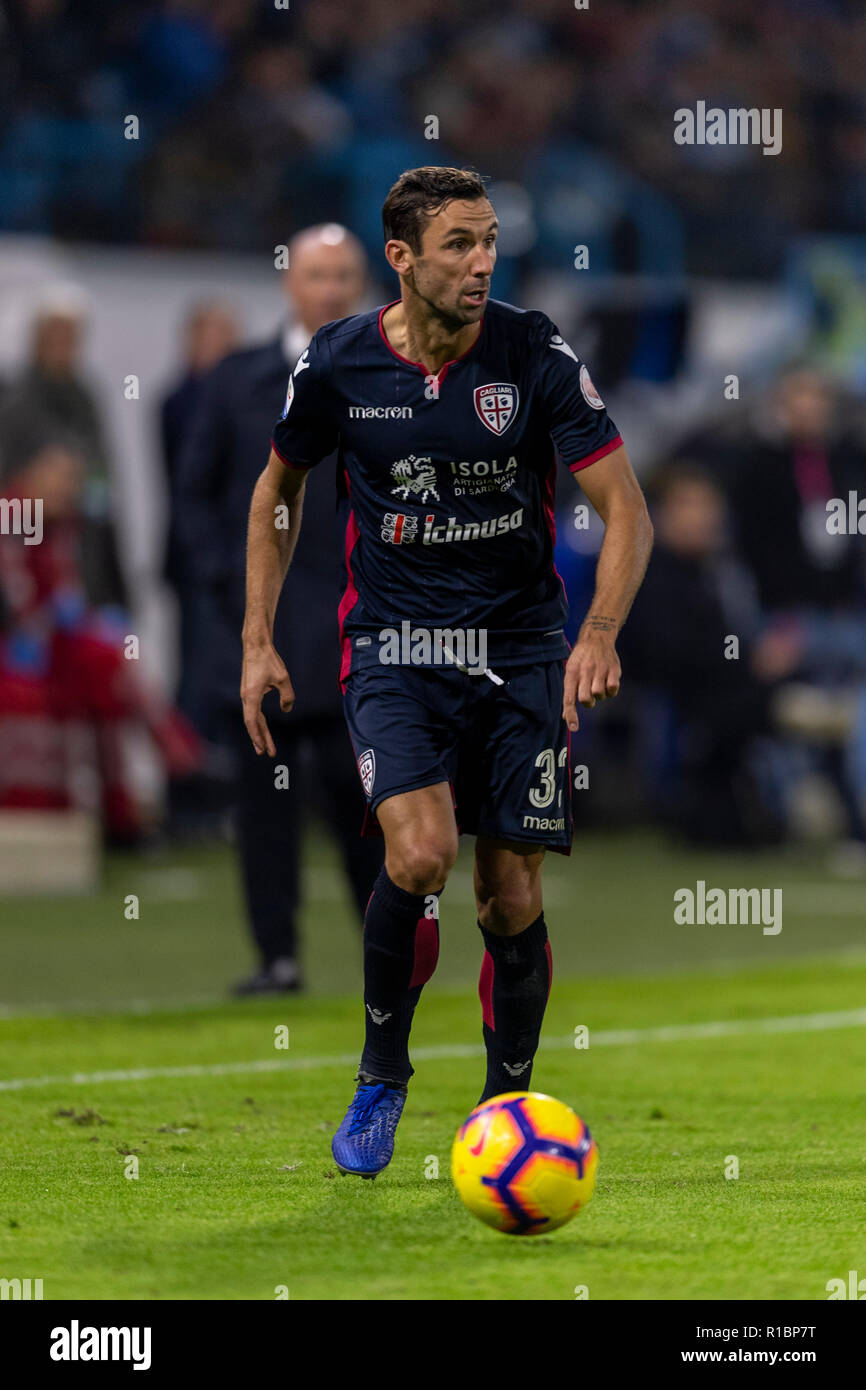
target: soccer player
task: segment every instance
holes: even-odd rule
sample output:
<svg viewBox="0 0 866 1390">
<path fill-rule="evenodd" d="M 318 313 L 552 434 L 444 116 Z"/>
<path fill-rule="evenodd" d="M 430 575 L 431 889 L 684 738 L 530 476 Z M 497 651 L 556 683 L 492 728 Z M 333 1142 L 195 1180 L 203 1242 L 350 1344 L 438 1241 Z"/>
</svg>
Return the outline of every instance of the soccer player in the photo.
<svg viewBox="0 0 866 1390">
<path fill-rule="evenodd" d="M 371 1179 L 389 1163 L 412 1069 L 408 1047 L 413 1012 L 438 957 L 438 905 L 463 831 L 476 835 L 475 894 L 484 949 L 479 988 L 488 1066 L 481 1099 L 528 1085 L 551 982 L 551 956 L 542 904 L 541 870 L 546 848 L 568 854 L 571 841 L 569 735 L 578 729 L 576 702 L 586 707 L 617 694 L 622 674 L 614 643 L 645 571 L 653 535 L 646 507 L 620 438 L 584 366 L 547 316 L 490 299 L 498 223 L 482 179 L 472 171 L 429 166 L 405 172 L 391 188 L 383 208 L 386 259 L 400 280 L 401 298 L 378 310 L 330 323 L 317 332 L 295 366 L 267 465 L 255 489 L 250 513 L 242 694 L 245 722 L 257 754 L 275 754 L 260 704 L 265 691 L 276 687 L 284 711 L 295 701 L 290 677 L 271 640 L 274 611 L 298 533 L 306 473 L 338 446 L 352 508 L 346 534 L 347 587 L 340 604 L 344 708 L 369 809 L 385 836 L 386 859 L 366 911 L 364 945 L 366 1038 L 353 1099 L 331 1145 L 339 1169 Z M 553 508 L 557 452 L 575 473 L 606 526 L 593 602 L 571 653 L 562 631 L 568 608 L 553 562 Z"/>
</svg>

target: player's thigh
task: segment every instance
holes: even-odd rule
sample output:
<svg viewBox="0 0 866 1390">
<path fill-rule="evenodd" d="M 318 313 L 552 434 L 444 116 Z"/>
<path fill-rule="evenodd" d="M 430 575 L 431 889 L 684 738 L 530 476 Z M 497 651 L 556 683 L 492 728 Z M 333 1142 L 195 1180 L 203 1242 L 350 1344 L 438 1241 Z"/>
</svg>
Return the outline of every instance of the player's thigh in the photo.
<svg viewBox="0 0 866 1390">
<path fill-rule="evenodd" d="M 474 883 L 479 919 L 485 927 L 505 935 L 515 934 L 531 924 L 542 913 L 542 872 L 545 850 L 539 845 L 508 841 L 481 835 L 476 840 Z"/>
<path fill-rule="evenodd" d="M 494 840 L 568 852 L 571 843 L 572 825 L 569 767 L 569 734 L 562 716 L 563 662 L 509 671 L 506 686 L 497 692 L 485 692 L 483 718 L 485 737 L 477 739 L 477 752 L 470 752 L 464 781 L 475 799 L 473 819 L 476 833 Z"/>
<path fill-rule="evenodd" d="M 444 884 L 457 855 L 458 835 L 449 782 L 443 781 L 387 797 L 378 805 L 376 813 L 385 838 L 386 852 L 386 869 L 392 881 L 411 892 L 438 891 Z"/>
<path fill-rule="evenodd" d="M 459 711 L 459 688 L 438 672 L 384 665 L 362 669 L 349 675 L 344 691 L 344 712 L 362 786 L 371 812 L 378 815 L 378 808 L 386 799 L 450 780 L 455 748 L 454 722 Z"/>
</svg>

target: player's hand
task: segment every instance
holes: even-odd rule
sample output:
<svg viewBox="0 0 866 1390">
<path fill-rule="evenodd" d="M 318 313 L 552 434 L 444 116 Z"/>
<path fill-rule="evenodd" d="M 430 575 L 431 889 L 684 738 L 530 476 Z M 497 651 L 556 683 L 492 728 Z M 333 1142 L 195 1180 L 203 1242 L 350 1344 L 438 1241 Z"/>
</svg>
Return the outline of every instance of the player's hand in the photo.
<svg viewBox="0 0 866 1390">
<path fill-rule="evenodd" d="M 295 695 L 287 669 L 273 646 L 269 644 L 244 649 L 241 688 L 244 722 L 257 754 L 261 755 L 265 751 L 272 757 L 276 757 L 276 749 L 261 707 L 263 697 L 271 688 L 279 692 L 281 711 L 289 713 L 294 705 Z"/>
<path fill-rule="evenodd" d="M 591 618 L 581 627 L 577 642 L 567 662 L 564 683 L 563 716 L 569 730 L 575 733 L 580 726 L 575 703 L 592 709 L 598 701 L 612 698 L 618 694 L 621 682 L 621 665 L 615 648 L 616 626 L 612 621 L 603 620 L 603 624 L 595 624 Z"/>
</svg>

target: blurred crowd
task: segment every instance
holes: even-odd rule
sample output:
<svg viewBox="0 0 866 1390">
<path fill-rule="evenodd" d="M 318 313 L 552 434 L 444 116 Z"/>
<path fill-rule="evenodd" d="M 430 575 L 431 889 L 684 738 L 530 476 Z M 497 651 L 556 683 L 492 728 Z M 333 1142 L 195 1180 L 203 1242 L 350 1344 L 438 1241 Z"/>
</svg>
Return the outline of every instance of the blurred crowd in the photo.
<svg viewBox="0 0 866 1390">
<path fill-rule="evenodd" d="M 261 250 L 313 221 L 335 218 L 353 227 L 372 252 L 379 229 L 367 192 L 397 165 L 470 162 L 502 185 L 503 250 L 517 262 L 531 250 L 534 264 L 567 267 L 576 239 L 593 242 L 596 269 L 690 272 L 719 276 L 776 275 L 793 237 L 806 230 L 859 231 L 866 225 L 866 10 L 858 0 L 617 0 L 578 8 L 568 0 L 342 0 L 294 0 L 286 7 L 250 0 L 10 0 L 0 22 L 0 228 L 91 239 L 175 246 Z M 709 106 L 782 109 L 783 157 L 765 157 L 756 146 L 684 146 L 673 143 L 674 110 L 702 100 Z M 138 117 L 134 140 L 123 122 Z"/>
<path fill-rule="evenodd" d="M 608 769 L 622 759 L 617 739 L 626 723 L 624 782 L 637 805 L 690 840 L 719 845 L 768 845 L 834 825 L 837 846 L 832 861 L 839 873 L 866 873 L 866 436 L 861 404 L 807 363 L 792 363 L 752 400 L 733 429 L 709 421 L 674 458 L 663 458 L 644 480 L 657 536 L 649 570 L 620 641 L 626 676 L 625 700 L 598 729 L 589 724 L 589 748 Z M 595 546 L 575 548 L 575 533 L 566 517 L 557 555 L 570 578 L 573 606 L 581 613 L 589 600 Z"/>
<path fill-rule="evenodd" d="M 0 386 L 0 497 L 3 531 L 0 541 L 0 806 L 49 810 L 77 807 L 99 813 L 109 843 L 137 846 L 153 828 L 153 819 L 140 802 L 130 773 L 128 735 L 133 727 L 151 740 L 169 776 L 189 776 L 200 763 L 200 740 L 191 724 L 163 700 L 141 675 L 123 568 L 120 561 L 112 503 L 113 464 L 97 400 L 79 365 L 86 316 L 82 295 L 63 286 L 46 297 L 33 321 L 29 356 L 19 373 Z"/>
<path fill-rule="evenodd" d="M 288 377 L 317 327 L 358 310 L 367 286 L 367 261 L 359 240 L 342 226 L 330 223 L 307 229 L 290 240 L 282 319 L 267 341 L 241 347 L 236 311 L 216 298 L 191 305 L 184 323 L 180 374 L 160 403 L 158 439 L 169 515 L 161 572 L 177 608 L 179 681 L 169 701 L 158 694 L 139 649 L 119 551 L 112 460 L 96 395 L 80 364 L 88 311 L 82 294 L 69 286 L 46 292 L 32 323 L 29 358 L 0 391 L 0 810 L 87 811 L 100 818 L 106 843 L 139 848 L 167 839 L 222 840 L 228 831 L 237 849 L 249 926 L 258 956 L 257 969 L 234 986 L 237 994 L 284 992 L 303 986 L 296 939 L 304 826 L 317 811 L 338 847 L 359 924 L 383 860 L 382 836 L 361 837 L 365 805 L 341 709 L 337 612 L 341 574 L 339 523 L 336 456 L 315 469 L 305 488 L 303 530 L 294 552 L 292 596 L 277 606 L 274 639 L 298 686 L 297 708 L 287 717 L 274 697 L 264 700 L 277 758 L 257 758 L 244 728 L 239 699 L 246 560 L 246 523 L 254 484 L 267 459 L 269 435 L 284 406 Z M 135 772 L 133 736 L 148 742 L 165 790 L 161 797 L 143 796 Z"/>
</svg>

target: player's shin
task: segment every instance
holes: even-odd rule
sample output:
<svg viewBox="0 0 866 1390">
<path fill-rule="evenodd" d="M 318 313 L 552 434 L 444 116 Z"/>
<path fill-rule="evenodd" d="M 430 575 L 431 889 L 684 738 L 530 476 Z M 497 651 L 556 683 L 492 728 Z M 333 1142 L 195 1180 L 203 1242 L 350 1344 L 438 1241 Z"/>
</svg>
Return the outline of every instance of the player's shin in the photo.
<svg viewBox="0 0 866 1390">
<path fill-rule="evenodd" d="M 376 881 L 365 917 L 364 948 L 366 1039 L 359 1071 L 360 1077 L 404 1083 L 413 1075 L 408 1049 L 412 1019 L 423 985 L 433 974 L 438 958 L 438 893 L 415 895 L 394 884 L 383 867 Z"/>
<path fill-rule="evenodd" d="M 529 1089 L 534 1056 L 537 1049 L 552 978 L 552 961 L 544 916 L 542 915 L 517 935 L 499 937 L 479 924 L 485 946 L 479 985 L 487 1060 L 487 1079 L 479 1103 L 504 1092 Z"/>
</svg>

